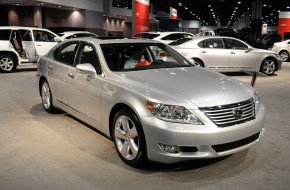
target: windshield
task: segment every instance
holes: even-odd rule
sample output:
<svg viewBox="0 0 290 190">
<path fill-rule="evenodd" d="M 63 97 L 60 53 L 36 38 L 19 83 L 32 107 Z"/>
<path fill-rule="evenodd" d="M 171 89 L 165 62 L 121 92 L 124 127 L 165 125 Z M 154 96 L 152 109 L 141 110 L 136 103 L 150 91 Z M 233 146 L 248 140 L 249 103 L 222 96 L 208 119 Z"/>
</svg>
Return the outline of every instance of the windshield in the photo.
<svg viewBox="0 0 290 190">
<path fill-rule="evenodd" d="M 163 68 L 182 67 L 189 67 L 193 66 L 192 64 L 171 48 L 165 44 L 159 43 L 117 43 L 115 44 L 105 44 L 101 45 L 102 50 L 107 63 L 109 67 L 112 71 L 129 71 L 151 69 Z"/>
</svg>

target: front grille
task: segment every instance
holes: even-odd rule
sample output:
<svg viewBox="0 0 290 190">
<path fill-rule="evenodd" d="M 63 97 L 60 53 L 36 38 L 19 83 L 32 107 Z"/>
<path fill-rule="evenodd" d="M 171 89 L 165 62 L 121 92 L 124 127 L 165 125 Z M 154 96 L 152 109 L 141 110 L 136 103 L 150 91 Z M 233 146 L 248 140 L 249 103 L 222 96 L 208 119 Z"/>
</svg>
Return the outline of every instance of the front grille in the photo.
<svg viewBox="0 0 290 190">
<path fill-rule="evenodd" d="M 222 152 L 234 149 L 251 143 L 257 140 L 259 137 L 260 132 L 256 134 L 246 138 L 236 141 L 229 143 L 221 144 L 217 145 L 213 145 L 212 148 L 217 152 Z"/>
<path fill-rule="evenodd" d="M 227 127 L 246 122 L 252 120 L 256 118 L 255 111 L 255 105 L 254 100 L 252 97 L 251 99 L 241 102 L 233 104 L 218 106 L 212 107 L 208 107 L 200 108 L 201 111 L 207 116 L 219 127 Z"/>
</svg>

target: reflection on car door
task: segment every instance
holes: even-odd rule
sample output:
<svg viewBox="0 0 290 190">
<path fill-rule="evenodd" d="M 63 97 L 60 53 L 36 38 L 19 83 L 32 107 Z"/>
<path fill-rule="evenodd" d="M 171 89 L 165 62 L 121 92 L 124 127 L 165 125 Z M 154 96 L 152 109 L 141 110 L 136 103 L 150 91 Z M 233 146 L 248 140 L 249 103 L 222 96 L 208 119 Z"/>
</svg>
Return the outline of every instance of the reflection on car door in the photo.
<svg viewBox="0 0 290 190">
<path fill-rule="evenodd" d="M 69 105 L 68 101 L 70 97 L 70 95 L 68 91 L 68 81 L 71 80 L 70 71 L 73 67 L 74 59 L 75 55 L 79 42 L 77 41 L 75 42 L 71 42 L 63 44 L 63 45 L 54 51 L 53 59 L 51 59 L 48 63 L 47 68 L 48 66 L 48 73 L 50 80 L 51 85 L 51 89 L 54 99 L 61 103 L 65 105 Z"/>
<path fill-rule="evenodd" d="M 224 44 L 222 38 L 209 38 L 199 42 L 198 46 L 201 48 L 197 50 L 202 60 L 207 68 L 212 69 L 219 71 L 225 71 L 227 70 L 228 60 L 229 59 L 228 50 L 224 48 Z"/>
<path fill-rule="evenodd" d="M 56 36 L 53 34 L 47 31 L 39 30 L 33 30 L 33 34 L 35 45 L 36 52 L 35 56 L 36 60 L 41 56 L 45 55 L 51 48 L 57 44 L 54 39 L 58 36 Z"/>
<path fill-rule="evenodd" d="M 241 69 L 246 69 L 244 70 L 251 69 L 255 69 L 259 70 L 259 65 L 261 64 L 257 64 L 258 58 L 254 51 L 248 51 L 248 45 L 238 40 L 230 38 L 224 38 L 226 46 L 229 52 L 229 59 L 228 70 L 232 70 L 235 71 Z"/>
<path fill-rule="evenodd" d="M 70 74 L 73 76 L 67 81 L 68 87 L 68 92 L 70 95 L 69 100 L 69 105 L 76 111 L 83 116 L 91 120 L 91 121 L 100 125 L 101 123 L 101 113 L 100 109 L 101 107 L 100 103 L 101 99 L 101 92 L 103 84 L 99 77 L 94 77 L 88 74 L 82 73 L 77 71 L 75 67 L 70 68 Z M 96 71 L 100 71 L 100 65 L 98 57 L 95 48 L 92 44 L 82 42 L 80 46 L 76 60 L 75 65 L 81 64 L 85 64 L 89 63 L 89 64 L 93 65 Z"/>
</svg>

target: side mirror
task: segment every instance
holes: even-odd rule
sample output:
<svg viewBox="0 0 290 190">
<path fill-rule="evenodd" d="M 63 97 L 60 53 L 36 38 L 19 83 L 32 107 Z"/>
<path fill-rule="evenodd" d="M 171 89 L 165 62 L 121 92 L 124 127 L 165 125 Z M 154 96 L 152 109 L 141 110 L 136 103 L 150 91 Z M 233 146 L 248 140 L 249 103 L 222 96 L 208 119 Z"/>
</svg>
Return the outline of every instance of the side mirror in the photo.
<svg viewBox="0 0 290 190">
<path fill-rule="evenodd" d="M 246 53 L 251 52 L 253 49 L 251 47 L 247 47 L 249 48 L 244 52 Z"/>
<path fill-rule="evenodd" d="M 88 63 L 84 63 L 86 64 L 80 64 L 76 66 L 76 68 L 79 73 L 86 74 L 93 76 L 97 75 L 96 74 L 96 71 L 94 67 L 90 64 Z"/>
<path fill-rule="evenodd" d="M 62 41 L 60 37 L 54 37 L 54 41 L 57 42 L 61 42 Z"/>
</svg>

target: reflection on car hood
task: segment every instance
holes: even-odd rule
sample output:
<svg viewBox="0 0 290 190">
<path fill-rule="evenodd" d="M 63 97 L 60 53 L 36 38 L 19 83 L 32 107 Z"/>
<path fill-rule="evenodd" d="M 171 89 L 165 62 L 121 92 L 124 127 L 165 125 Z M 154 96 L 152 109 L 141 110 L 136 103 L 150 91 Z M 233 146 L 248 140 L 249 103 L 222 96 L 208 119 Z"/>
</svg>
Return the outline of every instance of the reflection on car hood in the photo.
<svg viewBox="0 0 290 190">
<path fill-rule="evenodd" d="M 120 74 L 129 80 L 125 82 L 130 85 L 136 82 L 140 91 L 145 87 L 149 85 L 153 92 L 157 92 L 154 98 L 158 100 L 162 101 L 162 94 L 166 93 L 171 96 L 178 97 L 190 101 L 199 107 L 205 107 L 229 104 L 243 101 L 253 97 L 253 90 L 247 85 L 241 82 L 218 73 L 210 71 L 197 67 L 185 67 L 183 68 L 175 68 L 147 70 L 127 72 Z"/>
<path fill-rule="evenodd" d="M 275 52 L 267 50 L 255 48 L 254 51 L 260 53 L 264 53 L 277 54 Z"/>
</svg>

